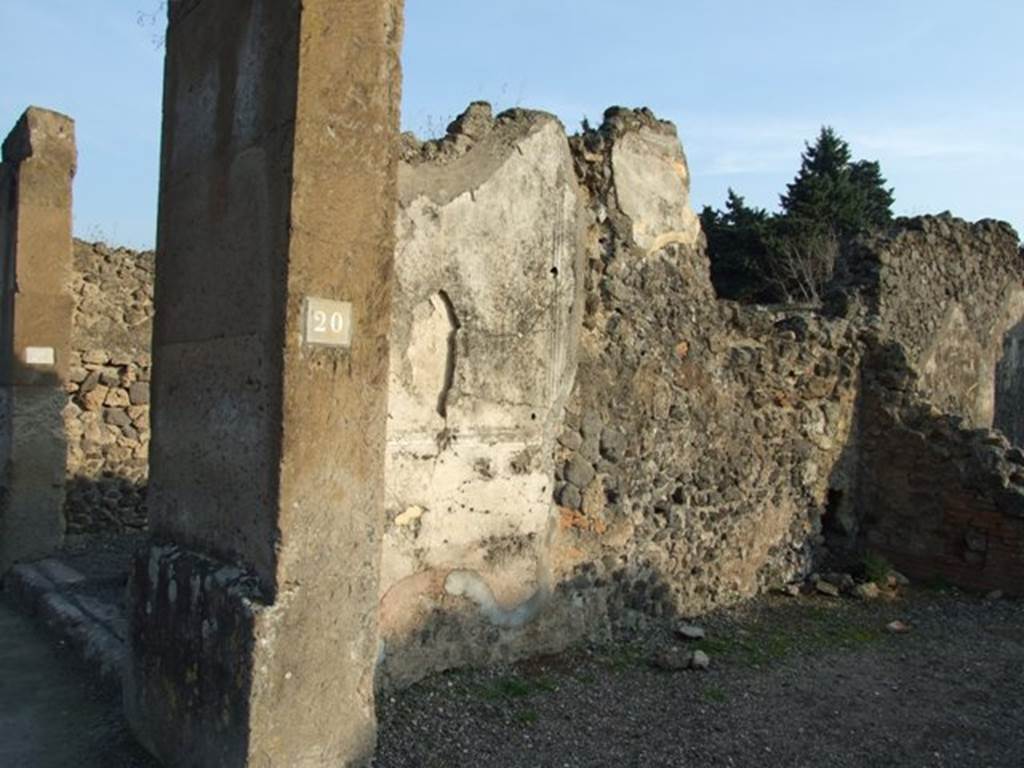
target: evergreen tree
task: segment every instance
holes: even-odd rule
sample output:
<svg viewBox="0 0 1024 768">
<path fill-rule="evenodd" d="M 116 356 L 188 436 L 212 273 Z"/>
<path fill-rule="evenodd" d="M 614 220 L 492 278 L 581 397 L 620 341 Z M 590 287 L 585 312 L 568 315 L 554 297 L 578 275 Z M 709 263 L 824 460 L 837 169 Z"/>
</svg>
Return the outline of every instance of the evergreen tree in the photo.
<svg viewBox="0 0 1024 768">
<path fill-rule="evenodd" d="M 860 161 L 852 164 L 849 145 L 830 127 L 824 126 L 814 145 L 807 145 L 801 160 L 801 168 L 793 182 L 787 186 L 787 193 L 781 196 L 782 217 L 787 220 L 788 229 L 812 229 L 820 231 L 831 231 L 840 238 L 849 238 L 864 230 L 884 224 L 891 220 L 892 190 L 886 188 L 878 162 Z"/>
<path fill-rule="evenodd" d="M 893 196 L 876 161 L 852 161 L 850 146 L 831 127 L 823 126 L 814 144 L 805 144 L 799 172 L 780 198 L 781 214 L 770 216 L 765 210 L 749 207 L 743 198 L 730 188 L 723 211 L 705 207 L 700 217 L 707 237 L 712 279 L 719 296 L 742 301 L 777 302 L 797 300 L 817 303 L 832 274 L 843 243 L 861 232 L 887 224 L 892 218 Z"/>
<path fill-rule="evenodd" d="M 762 287 L 756 276 L 760 271 L 758 264 L 766 258 L 765 234 L 770 218 L 764 209 L 748 207 L 743 197 L 729 188 L 724 211 L 719 212 L 706 205 L 701 214 L 702 225 L 708 241 L 708 248 L 711 261 L 712 280 L 719 295 L 724 298 L 746 301 L 759 300 Z"/>
<path fill-rule="evenodd" d="M 887 182 L 881 173 L 880 164 L 876 161 L 868 161 L 862 160 L 850 165 L 851 179 L 855 187 L 860 190 L 863 196 L 863 219 L 865 226 L 875 227 L 884 226 L 892 221 L 892 206 L 894 202 L 893 189 L 885 186 Z"/>
</svg>

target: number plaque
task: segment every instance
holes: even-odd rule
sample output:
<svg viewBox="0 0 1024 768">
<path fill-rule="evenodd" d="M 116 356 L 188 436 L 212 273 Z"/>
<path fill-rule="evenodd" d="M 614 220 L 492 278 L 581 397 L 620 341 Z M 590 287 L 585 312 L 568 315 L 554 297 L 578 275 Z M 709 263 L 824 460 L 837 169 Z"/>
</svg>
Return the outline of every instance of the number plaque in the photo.
<svg viewBox="0 0 1024 768">
<path fill-rule="evenodd" d="M 352 340 L 352 303 L 342 302 L 319 298 L 307 297 L 305 301 L 303 332 L 303 343 L 319 346 L 340 347 L 350 347 Z"/>
</svg>

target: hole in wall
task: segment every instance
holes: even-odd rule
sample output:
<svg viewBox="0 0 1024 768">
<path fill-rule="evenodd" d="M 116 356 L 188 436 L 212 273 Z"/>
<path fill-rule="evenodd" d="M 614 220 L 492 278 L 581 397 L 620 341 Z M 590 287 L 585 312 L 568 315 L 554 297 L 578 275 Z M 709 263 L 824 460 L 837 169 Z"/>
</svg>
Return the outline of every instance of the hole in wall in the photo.
<svg viewBox="0 0 1024 768">
<path fill-rule="evenodd" d="M 826 504 L 822 516 L 822 530 L 825 535 L 842 533 L 839 523 L 839 512 L 843 497 L 843 493 L 840 489 L 829 488 L 827 492 Z"/>
<path fill-rule="evenodd" d="M 457 334 L 461 326 L 456 314 L 452 301 L 446 292 L 442 290 L 435 295 L 435 305 L 441 305 L 448 321 L 449 329 L 447 344 L 447 352 L 443 384 L 438 397 L 437 412 L 443 418 L 447 418 L 448 401 L 454 381 L 457 359 Z"/>
</svg>

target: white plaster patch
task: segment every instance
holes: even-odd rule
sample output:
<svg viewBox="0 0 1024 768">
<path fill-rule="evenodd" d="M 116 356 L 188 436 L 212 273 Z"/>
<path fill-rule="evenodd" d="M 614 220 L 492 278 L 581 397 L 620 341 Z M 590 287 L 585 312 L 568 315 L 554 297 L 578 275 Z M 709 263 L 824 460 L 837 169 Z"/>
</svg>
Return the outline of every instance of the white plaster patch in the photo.
<svg viewBox="0 0 1024 768">
<path fill-rule="evenodd" d="M 627 134 L 617 141 L 613 149 L 612 162 L 616 190 L 621 211 L 632 220 L 634 241 L 650 254 L 675 242 L 694 247 L 700 236 L 700 222 L 690 206 L 689 195 L 689 174 L 681 145 L 675 136 L 644 128 Z"/>
<path fill-rule="evenodd" d="M 553 445 L 575 374 L 576 355 L 573 304 L 576 293 L 576 266 L 580 261 L 580 194 L 564 129 L 551 117 L 538 117 L 517 134 L 485 142 L 451 165 L 403 166 L 403 195 L 398 217 L 387 436 L 386 503 L 393 522 L 385 534 L 380 585 L 382 597 L 396 584 L 424 571 L 466 570 L 486 579 L 491 596 L 509 605 L 528 600 L 537 583 L 535 579 L 552 510 Z M 408 526 L 416 524 L 416 537 L 408 536 Z"/>
<path fill-rule="evenodd" d="M 445 590 L 449 595 L 466 598 L 474 602 L 490 623 L 503 628 L 515 628 L 520 627 L 534 619 L 544 603 L 544 590 L 538 589 L 530 598 L 511 608 L 506 608 L 500 605 L 495 598 L 493 592 L 484 579 L 477 573 L 464 570 L 450 572 L 445 582 Z"/>
<path fill-rule="evenodd" d="M 395 518 L 395 525 L 399 527 L 403 527 L 411 525 L 422 517 L 425 511 L 420 507 L 416 506 L 411 506 Z"/>
</svg>

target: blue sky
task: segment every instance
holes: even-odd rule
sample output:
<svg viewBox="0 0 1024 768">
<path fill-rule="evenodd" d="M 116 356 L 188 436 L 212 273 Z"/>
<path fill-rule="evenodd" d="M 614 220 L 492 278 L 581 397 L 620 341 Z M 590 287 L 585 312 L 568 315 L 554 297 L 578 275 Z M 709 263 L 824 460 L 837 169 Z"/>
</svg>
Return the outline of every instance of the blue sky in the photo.
<svg viewBox="0 0 1024 768">
<path fill-rule="evenodd" d="M 407 0 L 403 124 L 420 134 L 437 134 L 471 100 L 486 99 L 499 108 L 522 106 L 555 112 L 574 131 L 584 116 L 596 123 L 607 105 L 648 106 L 677 124 L 692 167 L 694 205 L 721 204 L 730 185 L 754 203 L 774 210 L 778 195 L 797 170 L 802 144 L 827 123 L 851 143 L 855 157 L 878 160 L 895 191 L 897 213 L 914 214 L 948 209 L 965 218 L 1002 217 L 1024 231 L 1024 57 L 1020 52 L 1024 4 L 1015 0 L 774 0 Z M 75 231 L 79 236 L 135 246 L 152 246 L 155 228 L 163 51 L 152 42 L 156 27 L 138 24 L 138 13 L 155 10 L 158 0 L 1 0 L 0 13 L 0 131 L 8 130 L 28 103 L 58 109 L 77 119 L 79 167 L 75 190 Z"/>
</svg>

